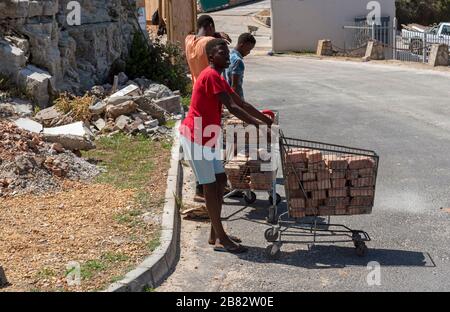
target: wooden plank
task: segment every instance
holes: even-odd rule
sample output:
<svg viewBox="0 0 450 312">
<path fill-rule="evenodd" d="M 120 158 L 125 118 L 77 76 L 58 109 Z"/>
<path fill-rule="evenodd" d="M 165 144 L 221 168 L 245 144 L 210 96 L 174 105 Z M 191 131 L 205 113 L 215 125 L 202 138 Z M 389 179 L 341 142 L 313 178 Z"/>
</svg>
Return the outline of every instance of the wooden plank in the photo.
<svg viewBox="0 0 450 312">
<path fill-rule="evenodd" d="M 191 33 L 195 32 L 195 28 L 197 17 L 196 0 L 170 0 L 171 4 L 171 15 L 172 19 L 171 28 L 171 33 L 169 37 L 169 41 L 176 43 L 178 42 L 184 50 L 184 41 L 187 35 Z"/>
</svg>

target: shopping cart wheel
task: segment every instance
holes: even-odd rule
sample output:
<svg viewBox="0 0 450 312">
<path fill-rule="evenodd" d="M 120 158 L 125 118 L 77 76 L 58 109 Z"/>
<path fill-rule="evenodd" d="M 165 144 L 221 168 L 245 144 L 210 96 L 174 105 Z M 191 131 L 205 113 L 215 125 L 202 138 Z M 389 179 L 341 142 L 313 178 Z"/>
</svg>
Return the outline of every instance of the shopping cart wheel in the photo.
<svg viewBox="0 0 450 312">
<path fill-rule="evenodd" d="M 281 244 L 274 243 L 276 244 L 272 244 L 266 247 L 266 257 L 273 260 L 279 259 L 281 254 Z"/>
<path fill-rule="evenodd" d="M 276 205 L 279 205 L 281 201 L 281 197 L 277 192 L 276 197 Z M 273 198 L 270 194 L 269 199 L 270 206 L 271 205 L 273 205 Z"/>
<path fill-rule="evenodd" d="M 357 256 L 362 257 L 366 256 L 368 251 L 368 249 L 365 243 L 363 242 L 358 242 L 355 250 L 357 255 Z"/>
<path fill-rule="evenodd" d="M 247 204 L 251 204 L 255 202 L 256 200 L 256 194 L 253 192 L 249 192 L 249 194 L 245 194 L 244 197 L 244 199 Z"/>
<path fill-rule="evenodd" d="M 265 235 L 264 233 L 265 239 L 269 242 L 273 242 L 277 241 L 279 237 L 279 232 L 277 228 L 272 227 L 267 229 L 266 228 Z"/>
</svg>

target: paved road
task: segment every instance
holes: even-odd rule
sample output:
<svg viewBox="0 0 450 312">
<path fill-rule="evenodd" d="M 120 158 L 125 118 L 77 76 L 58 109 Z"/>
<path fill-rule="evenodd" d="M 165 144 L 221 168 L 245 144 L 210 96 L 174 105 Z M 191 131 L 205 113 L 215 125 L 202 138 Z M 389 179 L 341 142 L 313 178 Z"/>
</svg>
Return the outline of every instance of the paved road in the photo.
<svg viewBox="0 0 450 312">
<path fill-rule="evenodd" d="M 239 6 L 225 10 L 209 13 L 214 19 L 215 21 L 217 31 L 224 31 L 228 33 L 233 41 L 232 47 L 234 46 L 240 34 L 248 31 L 248 25 L 256 26 L 259 28 L 255 37 L 257 41 L 255 52 L 266 51 L 271 50 L 271 29 L 260 24 L 251 17 L 264 9 L 270 8 L 270 0 L 261 1 Z"/>
<path fill-rule="evenodd" d="M 386 65 L 286 57 L 250 56 L 247 60 L 247 69 L 245 85 L 246 98 L 262 107 L 279 109 L 283 130 L 291 136 L 377 150 L 381 158 L 376 200 L 373 215 L 335 218 L 331 219 L 368 232 L 374 241 L 368 243 L 369 253 L 366 258 L 358 258 L 351 243 L 326 244 L 283 244 L 280 260 L 268 260 L 264 253 L 267 243 L 262 235 L 267 226 L 264 221 L 268 205 L 265 194 L 258 194 L 258 202 L 246 208 L 240 200 L 227 200 L 223 215 L 227 231 L 240 236 L 251 249 L 247 254 L 240 256 L 216 253 L 207 245 L 208 224 L 183 220 L 181 259 L 175 271 L 158 290 L 225 291 L 421 291 L 450 291 L 450 215 L 439 208 L 450 208 L 450 73 Z M 381 264 L 381 286 L 368 286 L 366 279 L 368 272 L 367 265 L 372 260 Z M 188 187 L 193 181 L 186 181 Z"/>
</svg>

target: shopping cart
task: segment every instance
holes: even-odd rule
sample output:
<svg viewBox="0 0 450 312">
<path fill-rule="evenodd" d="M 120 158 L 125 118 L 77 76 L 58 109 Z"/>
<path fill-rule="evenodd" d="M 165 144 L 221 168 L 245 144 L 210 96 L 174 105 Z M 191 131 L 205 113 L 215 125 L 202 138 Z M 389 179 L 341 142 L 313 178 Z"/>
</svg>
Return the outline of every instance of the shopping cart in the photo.
<svg viewBox="0 0 450 312">
<path fill-rule="evenodd" d="M 367 232 L 360 230 L 354 230 L 342 224 L 334 224 L 330 222 L 331 216 L 344 216 L 366 214 L 371 214 L 374 202 L 376 181 L 379 162 L 379 156 L 373 151 L 285 137 L 280 130 L 280 148 L 288 211 L 278 216 L 278 223 L 265 231 L 265 238 L 270 244 L 266 251 L 268 257 L 277 258 L 280 254 L 280 249 L 283 243 L 324 243 L 353 242 L 357 256 L 365 256 L 368 249 L 365 243 L 372 240 Z M 283 240 L 283 237 L 293 237 L 312 238 L 312 240 L 302 241 Z M 320 222 L 319 217 L 327 217 L 327 223 Z M 325 241 L 321 239 L 331 237 L 332 240 Z"/>
<path fill-rule="evenodd" d="M 223 197 L 224 199 L 229 198 L 238 193 L 242 193 L 244 201 L 249 205 L 254 203 L 257 198 L 255 191 L 263 191 L 268 193 L 269 208 L 268 221 L 272 223 L 276 222 L 277 208 L 282 199 L 276 190 L 278 169 L 275 162 L 279 159 L 279 142 L 272 145 L 268 137 L 267 143 L 263 145 L 264 151 L 271 157 L 268 160 L 266 156 L 260 157 L 261 148 L 259 141 L 253 144 L 246 140 L 243 146 L 227 144 L 225 139 L 224 143 L 226 154 L 225 169 L 231 191 Z M 275 116 L 274 124 L 278 124 L 279 116 L 278 112 L 274 110 Z M 237 123 L 244 127 L 248 125 L 240 121 Z M 225 132 L 224 138 L 227 138 Z"/>
</svg>

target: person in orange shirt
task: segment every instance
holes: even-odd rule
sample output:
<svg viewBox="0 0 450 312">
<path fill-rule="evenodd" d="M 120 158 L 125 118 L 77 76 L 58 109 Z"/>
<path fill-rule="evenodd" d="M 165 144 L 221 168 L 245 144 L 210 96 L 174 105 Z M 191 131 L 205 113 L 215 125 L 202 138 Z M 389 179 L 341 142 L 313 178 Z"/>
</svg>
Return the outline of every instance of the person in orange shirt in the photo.
<svg viewBox="0 0 450 312">
<path fill-rule="evenodd" d="M 226 40 L 228 44 L 232 42 L 228 34 L 216 32 L 213 18 L 208 15 L 201 15 L 197 21 L 197 34 L 188 35 L 185 40 L 185 52 L 187 61 L 191 74 L 192 80 L 194 85 L 201 72 L 205 69 L 209 67 L 209 60 L 206 51 L 206 46 L 208 42 L 216 38 L 220 38 Z M 194 201 L 199 202 L 204 202 L 203 186 L 197 184 Z"/>
<path fill-rule="evenodd" d="M 201 15 L 197 21 L 197 27 L 198 31 L 196 35 L 188 35 L 185 40 L 186 57 L 191 73 L 193 84 L 194 84 L 202 71 L 209 66 L 208 57 L 206 53 L 206 44 L 213 39 L 217 38 L 221 38 L 231 43 L 230 37 L 224 33 L 217 33 L 215 30 L 215 26 L 213 18 L 208 15 Z"/>
</svg>

